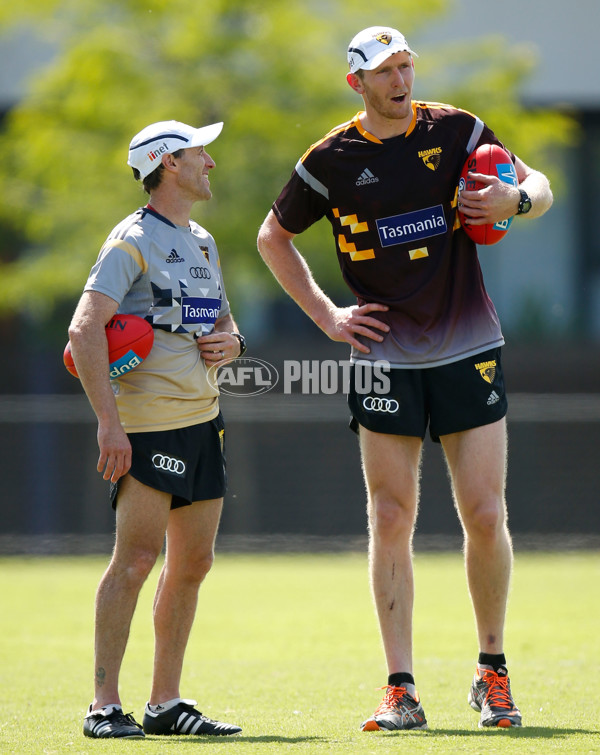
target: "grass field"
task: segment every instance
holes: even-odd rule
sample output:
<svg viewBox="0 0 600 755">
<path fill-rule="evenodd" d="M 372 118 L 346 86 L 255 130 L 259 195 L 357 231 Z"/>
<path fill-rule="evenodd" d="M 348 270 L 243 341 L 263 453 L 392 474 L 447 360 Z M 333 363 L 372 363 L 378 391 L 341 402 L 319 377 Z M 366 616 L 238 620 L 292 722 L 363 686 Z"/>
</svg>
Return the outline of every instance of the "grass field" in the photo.
<svg viewBox="0 0 600 755">
<path fill-rule="evenodd" d="M 599 553 L 517 553 L 509 611 L 507 650 L 513 692 L 524 716 L 523 730 L 478 730 L 478 715 L 467 706 L 466 697 L 476 657 L 472 614 L 466 591 L 461 559 L 458 554 L 418 554 L 416 558 L 417 601 L 415 613 L 416 677 L 430 727 L 428 732 L 361 733 L 358 726 L 378 705 L 386 675 L 368 587 L 365 556 L 357 554 L 313 555 L 219 555 L 202 591 L 199 611 L 187 656 L 182 695 L 197 699 L 203 712 L 244 726 L 242 735 L 230 739 L 149 737 L 144 741 L 85 740 L 81 730 L 83 714 L 91 698 L 94 590 L 108 559 L 95 557 L 0 558 L 0 753 L 186 753 L 359 753 L 587 753 L 600 752 L 600 661 Z M 149 691 L 152 650 L 151 605 L 158 570 L 152 574 L 140 598 L 122 676 L 123 704 L 140 719 Z"/>
</svg>

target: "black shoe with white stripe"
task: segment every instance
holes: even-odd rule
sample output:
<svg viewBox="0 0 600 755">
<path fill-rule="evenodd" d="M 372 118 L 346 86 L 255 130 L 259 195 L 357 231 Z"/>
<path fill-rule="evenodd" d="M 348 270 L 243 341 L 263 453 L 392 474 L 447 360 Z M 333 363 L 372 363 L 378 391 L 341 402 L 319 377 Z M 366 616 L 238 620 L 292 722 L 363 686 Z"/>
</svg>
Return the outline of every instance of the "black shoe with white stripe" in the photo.
<svg viewBox="0 0 600 755">
<path fill-rule="evenodd" d="M 147 703 L 143 720 L 143 728 L 146 734 L 161 735 L 210 735 L 223 736 L 236 734 L 242 731 L 241 727 L 212 720 L 205 716 L 194 708 L 196 701 L 180 699 L 176 704 L 160 711 L 161 705 L 152 706 L 152 711 Z"/>
<path fill-rule="evenodd" d="M 144 738 L 145 736 L 141 726 L 135 720 L 131 714 L 124 714 L 121 707 L 116 705 L 111 705 L 92 711 L 90 706 L 84 719 L 83 732 L 85 736 L 93 738 Z"/>
</svg>

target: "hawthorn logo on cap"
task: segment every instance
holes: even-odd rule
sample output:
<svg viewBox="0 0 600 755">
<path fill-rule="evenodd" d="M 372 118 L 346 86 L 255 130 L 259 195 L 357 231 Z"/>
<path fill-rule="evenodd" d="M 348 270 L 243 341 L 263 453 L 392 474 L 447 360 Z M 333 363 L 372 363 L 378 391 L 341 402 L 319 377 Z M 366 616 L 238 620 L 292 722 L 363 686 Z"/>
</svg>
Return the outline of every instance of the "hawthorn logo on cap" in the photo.
<svg viewBox="0 0 600 755">
<path fill-rule="evenodd" d="M 384 33 L 379 34 L 375 37 L 377 41 L 381 42 L 383 44 L 388 45 L 391 43 L 392 39 L 392 35 L 388 32 L 384 32 Z"/>
<path fill-rule="evenodd" d="M 365 29 L 357 34 L 352 40 L 348 48 L 348 61 L 351 73 L 355 73 L 358 69 L 373 70 L 383 63 L 387 58 L 396 53 L 404 51 L 416 56 L 415 52 L 410 48 L 404 36 L 398 30 L 388 27 L 375 26 Z"/>
</svg>

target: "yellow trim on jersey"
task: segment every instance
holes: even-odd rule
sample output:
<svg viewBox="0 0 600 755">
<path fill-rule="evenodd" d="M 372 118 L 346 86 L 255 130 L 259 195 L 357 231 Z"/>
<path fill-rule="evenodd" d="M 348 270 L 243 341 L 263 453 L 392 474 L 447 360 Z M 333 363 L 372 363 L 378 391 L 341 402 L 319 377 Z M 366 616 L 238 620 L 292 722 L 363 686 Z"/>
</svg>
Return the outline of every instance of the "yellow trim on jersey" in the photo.
<svg viewBox="0 0 600 755">
<path fill-rule="evenodd" d="M 456 210 L 458 206 L 458 198 L 459 188 L 457 185 L 453 199 L 451 203 L 451 207 Z M 461 222 L 457 211 L 455 217 L 453 227 L 453 231 L 455 231 L 461 227 Z"/>
<path fill-rule="evenodd" d="M 412 113 L 412 117 L 411 122 L 407 130 L 404 135 L 406 139 L 415 128 L 417 120 L 416 111 L 416 103 L 412 101 L 411 105 Z"/>
<path fill-rule="evenodd" d="M 317 147 L 331 137 L 336 135 L 354 126 L 364 138 L 375 143 L 382 144 L 383 142 L 364 128 L 360 120 L 360 116 L 365 112 L 360 110 L 352 119 L 330 130 L 323 138 L 311 145 L 301 157 L 300 162 L 304 162 L 307 156 Z M 405 133 L 405 137 L 408 137 L 416 127 L 417 117 L 417 108 L 426 109 L 449 109 L 466 113 L 473 117 L 477 117 L 468 111 L 445 103 L 422 101 L 412 101 L 411 105 L 412 111 L 412 117 L 410 125 Z"/>
<path fill-rule="evenodd" d="M 448 109 L 465 113 L 475 118 L 478 117 L 469 111 L 446 103 L 423 101 L 417 101 L 413 102 L 413 106 L 417 106 L 423 109 Z"/>
<path fill-rule="evenodd" d="M 143 273 L 146 273 L 148 269 L 148 263 L 143 257 L 140 251 L 134 245 L 119 239 L 114 239 L 106 242 L 103 246 L 100 252 L 113 248 L 118 248 L 129 254 L 134 260 Z"/>
<path fill-rule="evenodd" d="M 378 138 L 366 130 L 363 126 L 360 120 L 360 116 L 365 111 L 360 111 L 353 120 L 353 123 L 361 135 L 368 140 L 379 144 L 384 143 Z"/>
</svg>

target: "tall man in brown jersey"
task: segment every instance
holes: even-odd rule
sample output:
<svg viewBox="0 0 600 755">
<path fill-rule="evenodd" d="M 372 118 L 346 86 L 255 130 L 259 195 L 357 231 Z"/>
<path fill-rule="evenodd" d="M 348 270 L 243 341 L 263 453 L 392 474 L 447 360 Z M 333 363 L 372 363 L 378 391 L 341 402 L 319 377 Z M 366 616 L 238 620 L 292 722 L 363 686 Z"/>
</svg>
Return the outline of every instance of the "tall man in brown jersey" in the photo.
<svg viewBox="0 0 600 755">
<path fill-rule="evenodd" d="M 506 521 L 505 487 L 507 450 L 505 418 L 507 407 L 501 360 L 502 333 L 496 312 L 485 290 L 475 246 L 457 221 L 457 203 L 473 225 L 499 222 L 516 215 L 539 218 L 553 204 L 548 179 L 511 153 L 519 185 L 475 173 L 484 189 L 457 194 L 460 172 L 467 157 L 479 144 L 503 144 L 478 117 L 452 106 L 412 100 L 415 54 L 399 30 L 374 26 L 357 33 L 348 48 L 348 84 L 364 99 L 364 110 L 326 135 L 304 154 L 261 227 L 258 244 L 262 257 L 284 289 L 332 340 L 350 343 L 353 362 L 388 362 L 391 388 L 388 396 L 361 395 L 352 380 L 348 399 L 354 428 L 358 434 L 368 497 L 371 584 L 388 667 L 387 688 L 381 705 L 362 725 L 363 731 L 426 728 L 427 724 L 413 676 L 412 637 L 413 596 L 412 539 L 418 504 L 421 451 L 427 426 L 434 441 L 441 442 L 451 476 L 454 499 L 464 533 L 467 582 L 473 604 L 480 654 L 467 701 L 480 713 L 480 726 L 504 727 L 521 726 L 521 715 L 512 698 L 504 652 L 503 636 L 513 551 Z M 324 215 L 332 225 L 342 276 L 357 297 L 357 306 L 338 308 L 318 286 L 293 239 Z"/>
</svg>

